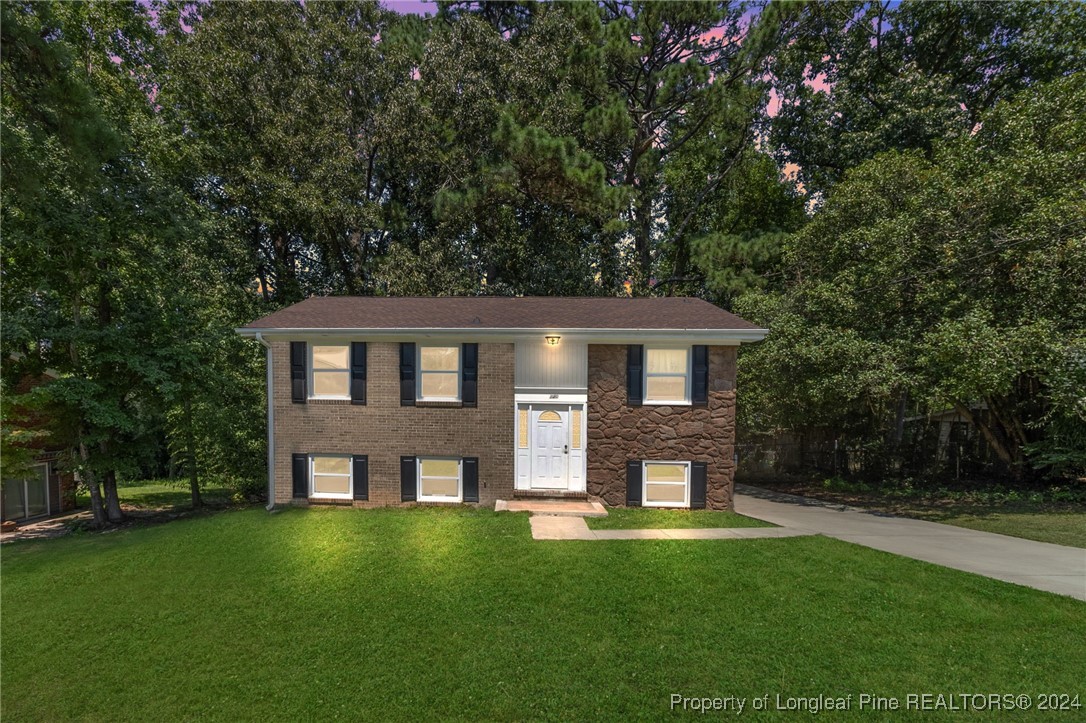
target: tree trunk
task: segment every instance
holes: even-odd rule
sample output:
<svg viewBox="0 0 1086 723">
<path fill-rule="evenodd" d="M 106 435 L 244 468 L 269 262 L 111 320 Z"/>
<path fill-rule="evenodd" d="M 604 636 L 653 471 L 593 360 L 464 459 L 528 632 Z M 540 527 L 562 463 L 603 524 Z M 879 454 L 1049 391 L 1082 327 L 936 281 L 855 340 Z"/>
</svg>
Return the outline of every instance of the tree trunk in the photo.
<svg viewBox="0 0 1086 723">
<path fill-rule="evenodd" d="M 278 301 L 293 302 L 301 300 L 301 289 L 297 279 L 297 271 L 294 261 L 294 256 L 290 247 L 289 235 L 281 230 L 275 230 L 272 239 L 276 270 L 275 294 Z"/>
<path fill-rule="evenodd" d="M 107 522 L 100 486 L 95 474 L 86 465 L 89 460 L 89 452 L 85 443 L 81 440 L 79 444 L 80 457 L 84 464 L 83 475 L 83 481 L 86 485 L 90 495 L 91 509 L 95 526 L 101 528 L 105 526 Z"/>
<path fill-rule="evenodd" d="M 989 446 L 997 456 L 1007 467 L 1014 479 L 1021 480 L 1024 476 L 1024 469 L 1020 455 L 1020 450 L 1011 448 L 1005 435 L 988 423 L 983 421 L 969 409 L 967 405 L 954 400 L 953 405 L 957 412 L 975 426 L 981 432 Z"/>
<path fill-rule="evenodd" d="M 195 445 L 193 430 L 191 402 L 190 398 L 186 395 L 183 406 L 186 442 L 186 465 L 188 469 L 192 507 L 197 508 L 203 505 L 200 492 Z"/>
<path fill-rule="evenodd" d="M 106 502 L 106 511 L 110 523 L 119 523 L 123 521 L 125 516 L 120 506 L 116 478 L 116 474 L 115 470 L 110 470 L 103 475 L 103 484 Z"/>
<path fill-rule="evenodd" d="M 634 280 L 634 295 L 638 296 L 646 293 L 652 284 L 652 197 L 646 189 L 641 189 L 637 201 L 634 205 L 634 249 L 637 255 L 637 269 L 639 277 Z M 640 289 L 641 294 L 636 291 Z"/>
<path fill-rule="evenodd" d="M 900 397 L 897 410 L 893 440 L 894 446 L 901 446 L 904 436 L 905 419 L 907 410 L 908 400 L 908 395 L 907 391 L 903 391 Z"/>
</svg>

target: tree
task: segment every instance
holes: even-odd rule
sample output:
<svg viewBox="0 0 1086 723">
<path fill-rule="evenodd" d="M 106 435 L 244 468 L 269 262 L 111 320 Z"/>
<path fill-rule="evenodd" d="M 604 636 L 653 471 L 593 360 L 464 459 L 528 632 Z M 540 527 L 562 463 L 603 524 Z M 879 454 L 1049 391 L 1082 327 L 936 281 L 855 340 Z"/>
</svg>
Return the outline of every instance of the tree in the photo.
<svg viewBox="0 0 1086 723">
<path fill-rule="evenodd" d="M 610 1 L 546 8 L 534 3 L 507 5 L 483 2 L 444 3 L 440 15 L 456 28 L 476 17 L 491 24 L 498 47 L 527 45 L 526 38 L 546 37 L 559 14 L 577 31 L 564 39 L 562 78 L 569 81 L 549 88 L 546 79 L 555 77 L 553 69 L 534 84 L 550 92 L 526 100 L 516 116 L 518 127 L 546 125 L 548 141 L 566 143 L 571 155 L 574 148 L 599 163 L 612 190 L 599 215 L 613 214 L 611 223 L 591 225 L 582 243 L 600 256 L 599 267 L 617 271 L 620 283 L 632 278 L 635 293 L 650 293 L 652 283 L 669 290 L 688 276 L 693 222 L 702 204 L 714 204 L 747 153 L 753 150 L 753 129 L 768 88 L 759 78 L 766 57 L 781 39 L 782 18 L 793 10 L 775 4 L 752 16 L 743 2 L 651 3 Z M 519 144 L 523 165 L 540 167 L 538 156 L 548 157 L 539 141 Z M 691 169 L 697 154 L 700 175 L 686 173 L 681 194 L 667 185 L 680 176 L 667 170 L 677 163 Z M 501 138 L 520 139 L 514 125 L 502 126 Z M 517 148 L 498 147 L 502 158 L 517 153 Z M 622 254 L 615 260 L 605 251 L 617 246 Z M 513 76 L 535 72 L 521 70 L 519 65 Z M 551 118 L 573 121 L 562 126 Z M 534 40 L 541 48 L 549 42 Z"/>
<path fill-rule="evenodd" d="M 620 197 L 609 184 L 604 166 L 593 152 L 586 127 L 588 111 L 580 90 L 586 68 L 575 50 L 587 42 L 573 10 L 526 4 L 523 28 L 504 34 L 473 13 L 458 13 L 436 23 L 419 57 L 418 78 L 397 88 L 387 106 L 390 149 L 396 160 L 392 173 L 390 204 L 404 215 L 383 274 L 391 293 L 492 293 L 576 294 L 615 293 L 621 283 L 614 243 Z"/>
<path fill-rule="evenodd" d="M 20 358 L 4 371 L 14 377 L 39 373 L 48 366 L 60 371 L 59 378 L 42 387 L 71 429 L 80 455 L 77 467 L 89 489 L 96 522 L 123 518 L 116 492 L 116 471 L 134 463 L 144 425 L 142 410 L 129 395 L 147 358 L 140 354 L 137 338 L 142 324 L 139 293 L 126 293 L 141 250 L 136 238 L 143 226 L 148 198 L 141 166 L 127 154 L 126 134 L 149 104 L 137 76 L 128 71 L 142 67 L 149 30 L 135 5 L 61 5 L 8 3 L 3 6 L 3 167 L 5 254 L 3 295 L 5 356 Z"/>
<path fill-rule="evenodd" d="M 620 113 L 624 116 L 622 144 L 611 165 L 613 182 L 628 190 L 630 197 L 628 216 L 633 248 L 635 287 L 645 291 L 655 273 L 683 279 L 689 258 L 688 223 L 698 212 L 698 206 L 717 191 L 751 146 L 753 127 L 768 89 L 757 79 L 764 60 L 779 42 L 782 19 L 792 11 L 772 4 L 751 20 L 743 3 L 638 3 L 609 1 L 599 4 L 603 43 L 601 53 L 608 92 L 599 98 L 596 116 L 614 124 Z M 699 144 L 710 160 L 699 183 L 687 185 L 687 194 L 666 196 L 665 166 L 689 144 Z M 670 268 L 657 269 L 653 259 L 659 246 L 673 245 Z"/>
<path fill-rule="evenodd" d="M 392 17 L 372 2 L 168 4 L 159 5 L 159 20 L 166 33 L 165 67 L 157 100 L 184 138 L 191 168 L 191 191 L 207 206 L 232 219 L 250 249 L 252 274 L 268 302 L 291 303 L 314 293 L 374 291 L 373 264 L 387 249 L 383 202 L 387 194 L 386 153 L 378 138 L 380 101 L 397 84 L 406 80 L 409 68 L 399 55 L 383 53 L 380 40 Z"/>
<path fill-rule="evenodd" d="M 982 3 L 959 1 L 921 2 L 906 0 L 898 4 L 884 2 L 807 3 L 788 29 L 794 41 L 782 46 L 773 61 L 773 85 L 780 102 L 779 112 L 771 119 L 771 143 L 780 162 L 798 164 L 800 180 L 809 192 L 826 192 L 849 170 L 882 151 L 916 149 L 929 153 L 938 140 L 970 133 L 989 109 L 1023 89 L 1059 78 L 1086 65 L 1086 7 L 1079 3 L 1005 2 Z"/>
<path fill-rule="evenodd" d="M 982 115 L 977 133 L 935 145 L 930 161 L 921 151 L 883 153 L 848 173 L 813 220 L 787 244 L 784 257 L 790 279 L 783 296 L 745 296 L 740 306 L 752 319 L 769 325 L 775 332 L 742 360 L 747 390 L 761 396 L 743 405 L 760 407 L 765 425 L 821 422 L 841 426 L 851 417 L 881 420 L 884 430 L 904 393 L 927 410 L 940 411 L 950 406 L 975 423 L 995 455 L 1019 478 L 1028 474 L 1031 451 L 1048 436 L 1052 418 L 1083 421 L 1081 396 L 1067 393 L 1081 377 L 1082 342 L 1086 328 L 1086 207 L 1082 202 L 1086 179 L 1080 153 L 1086 142 L 1086 75 L 1078 74 L 1024 93 Z"/>
<path fill-rule="evenodd" d="M 161 447 L 164 418 L 171 403 L 210 398 L 210 391 L 199 386 L 206 376 L 189 362 L 208 367 L 208 360 L 193 352 L 192 321 L 217 317 L 215 335 L 232 308 L 244 318 L 252 312 L 236 299 L 251 278 L 220 233 L 221 225 L 187 197 L 174 172 L 179 141 L 156 111 L 154 68 L 160 67 L 157 41 L 146 10 L 137 4 L 4 4 L 3 9 L 3 217 L 4 229 L 3 340 L 7 383 L 51 369 L 56 378 L 35 388 L 25 401 L 47 409 L 60 438 L 76 448 L 71 464 L 89 490 L 96 524 L 123 520 L 117 489 L 118 477 L 135 475 Z M 221 290 L 232 287 L 234 299 Z"/>
</svg>

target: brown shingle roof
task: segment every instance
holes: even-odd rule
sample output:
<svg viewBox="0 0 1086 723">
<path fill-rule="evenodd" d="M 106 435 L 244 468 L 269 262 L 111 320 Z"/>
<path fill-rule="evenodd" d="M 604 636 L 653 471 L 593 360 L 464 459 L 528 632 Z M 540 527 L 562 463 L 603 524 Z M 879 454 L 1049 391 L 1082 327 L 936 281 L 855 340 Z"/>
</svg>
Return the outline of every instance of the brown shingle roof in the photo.
<svg viewBox="0 0 1086 723">
<path fill-rule="evenodd" d="M 255 329 L 552 329 L 736 330 L 758 328 L 748 322 L 701 299 L 682 297 L 649 298 L 585 297 L 313 297 L 252 322 L 243 328 Z"/>
</svg>

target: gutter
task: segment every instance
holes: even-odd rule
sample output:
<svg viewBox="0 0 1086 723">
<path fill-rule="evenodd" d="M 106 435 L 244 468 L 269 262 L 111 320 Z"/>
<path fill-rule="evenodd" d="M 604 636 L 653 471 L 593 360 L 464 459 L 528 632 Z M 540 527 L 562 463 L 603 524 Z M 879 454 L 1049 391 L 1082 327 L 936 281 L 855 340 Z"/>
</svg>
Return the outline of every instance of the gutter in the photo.
<svg viewBox="0 0 1086 723">
<path fill-rule="evenodd" d="M 267 418 L 268 468 L 268 502 L 266 508 L 269 512 L 273 510 L 275 505 L 274 470 L 275 451 L 274 446 L 274 410 L 273 387 L 273 360 L 272 347 L 264 338 L 262 332 L 258 331 L 252 336 L 265 347 L 266 351 Z"/>
<path fill-rule="evenodd" d="M 315 327 L 281 327 L 263 328 L 241 327 L 234 331 L 244 337 L 258 337 L 263 334 L 285 337 L 302 335 L 311 336 L 331 336 L 364 335 L 368 337 L 465 336 L 484 338 L 514 339 L 549 334 L 567 335 L 588 339 L 606 339 L 612 343 L 624 343 L 626 338 L 634 341 L 647 338 L 696 340 L 710 342 L 760 342 L 770 331 L 766 329 L 714 329 L 696 328 L 674 329 L 646 328 L 541 328 L 457 327 L 374 328 L 356 327 L 325 328 Z"/>
</svg>

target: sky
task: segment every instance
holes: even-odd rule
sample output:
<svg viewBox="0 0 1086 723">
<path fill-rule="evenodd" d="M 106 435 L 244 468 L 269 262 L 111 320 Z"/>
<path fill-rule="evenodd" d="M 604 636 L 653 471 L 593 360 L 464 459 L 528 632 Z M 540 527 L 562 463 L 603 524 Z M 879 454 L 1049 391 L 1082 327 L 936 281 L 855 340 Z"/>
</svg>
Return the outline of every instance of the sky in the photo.
<svg viewBox="0 0 1086 723">
<path fill-rule="evenodd" d="M 429 14 L 434 15 L 437 11 L 437 4 L 432 0 L 425 1 L 421 0 L 384 0 L 383 3 L 386 7 L 402 14 L 415 14 L 420 15 Z"/>
</svg>

